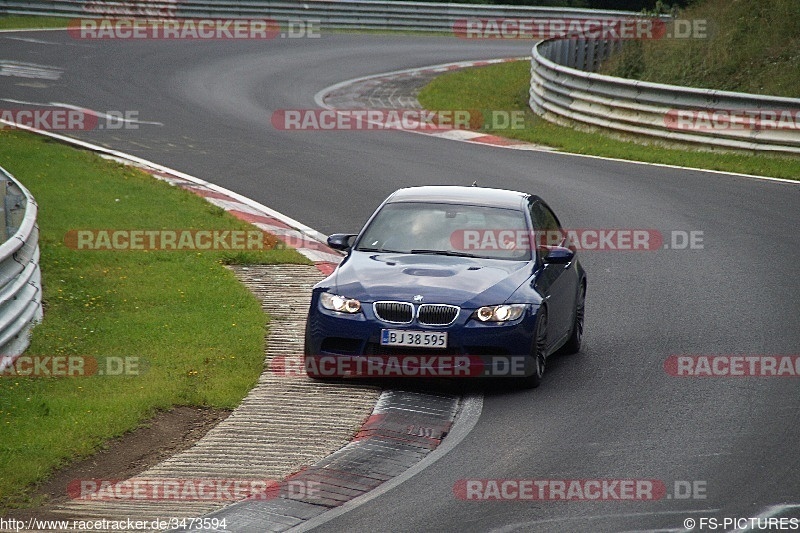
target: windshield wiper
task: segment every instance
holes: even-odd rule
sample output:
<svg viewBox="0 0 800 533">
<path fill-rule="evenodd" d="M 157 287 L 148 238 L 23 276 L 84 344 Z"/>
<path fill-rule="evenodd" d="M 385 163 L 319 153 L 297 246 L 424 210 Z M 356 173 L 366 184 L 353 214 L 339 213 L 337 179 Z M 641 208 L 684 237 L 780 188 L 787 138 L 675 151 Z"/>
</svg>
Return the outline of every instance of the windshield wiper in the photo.
<svg viewBox="0 0 800 533">
<path fill-rule="evenodd" d="M 420 249 L 413 249 L 408 253 L 415 254 L 428 254 L 437 255 L 452 256 L 461 257 L 478 258 L 482 257 L 474 254 L 472 254 L 463 252 L 447 250 Z"/>
<path fill-rule="evenodd" d="M 404 253 L 399 251 L 380 248 L 370 247 L 361 247 L 356 249 L 356 251 L 370 252 L 389 253 Z"/>
</svg>

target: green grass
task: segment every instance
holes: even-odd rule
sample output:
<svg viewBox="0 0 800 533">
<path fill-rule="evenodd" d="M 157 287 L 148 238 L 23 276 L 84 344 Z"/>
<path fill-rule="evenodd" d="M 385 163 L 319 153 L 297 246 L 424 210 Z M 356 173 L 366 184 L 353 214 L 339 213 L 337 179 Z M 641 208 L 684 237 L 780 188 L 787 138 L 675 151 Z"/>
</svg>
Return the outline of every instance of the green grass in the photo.
<svg viewBox="0 0 800 533">
<path fill-rule="evenodd" d="M 0 16 L 0 29 L 29 29 L 52 28 L 66 28 L 70 19 L 62 17 L 19 16 L 13 15 Z"/>
<path fill-rule="evenodd" d="M 603 65 L 601 72 L 616 76 L 629 77 L 656 82 L 779 96 L 800 97 L 800 9 L 798 0 L 708 0 L 698 3 L 679 13 L 678 18 L 708 21 L 708 39 L 666 39 L 628 43 L 622 52 Z"/>
<path fill-rule="evenodd" d="M 0 377 L 0 514 L 9 508 L 28 505 L 31 486 L 61 465 L 92 454 L 109 438 L 128 432 L 157 411 L 178 405 L 234 408 L 255 383 L 263 368 L 266 317 L 255 297 L 221 264 L 238 259 L 262 263 L 308 263 L 293 249 L 248 252 L 239 256 L 223 252 L 145 251 L 77 251 L 64 245 L 64 236 L 70 229 L 253 229 L 195 195 L 156 180 L 142 172 L 17 130 L 0 131 L 0 163 L 30 189 L 38 202 L 45 313 L 43 322 L 34 329 L 31 346 L 26 355 L 55 355 L 138 357 L 145 361 L 146 372 L 139 376 L 103 376 L 72 378 L 44 378 Z"/>
<path fill-rule="evenodd" d="M 800 158 L 791 156 L 753 155 L 745 153 L 717 152 L 669 148 L 651 144 L 621 140 L 617 136 L 601 135 L 552 124 L 535 115 L 528 107 L 528 95 L 530 80 L 530 64 L 527 60 L 460 70 L 439 76 L 422 89 L 418 97 L 421 104 L 429 110 L 498 110 L 524 112 L 524 127 L 517 129 L 492 129 L 490 121 L 481 129 L 486 132 L 548 146 L 567 152 L 690 167 L 794 179 L 800 179 Z M 484 111 L 483 117 L 490 116 Z"/>
</svg>

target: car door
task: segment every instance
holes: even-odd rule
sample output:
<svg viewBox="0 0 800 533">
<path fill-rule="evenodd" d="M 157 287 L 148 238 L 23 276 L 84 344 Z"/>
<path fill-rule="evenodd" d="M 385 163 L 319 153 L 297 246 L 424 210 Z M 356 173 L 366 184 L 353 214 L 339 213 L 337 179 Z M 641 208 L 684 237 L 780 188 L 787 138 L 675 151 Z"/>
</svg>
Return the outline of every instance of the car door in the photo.
<svg viewBox="0 0 800 533">
<path fill-rule="evenodd" d="M 578 287 L 578 274 L 573 262 L 565 264 L 542 264 L 541 272 L 537 279 L 536 288 L 546 299 L 548 311 L 548 340 L 551 346 L 561 341 L 570 333 L 574 316 L 574 309 Z M 550 208 L 539 199 L 534 199 L 530 205 L 531 220 L 534 225 L 534 237 L 538 254 L 542 258 L 547 246 L 566 246 L 566 235 L 557 218 Z"/>
</svg>

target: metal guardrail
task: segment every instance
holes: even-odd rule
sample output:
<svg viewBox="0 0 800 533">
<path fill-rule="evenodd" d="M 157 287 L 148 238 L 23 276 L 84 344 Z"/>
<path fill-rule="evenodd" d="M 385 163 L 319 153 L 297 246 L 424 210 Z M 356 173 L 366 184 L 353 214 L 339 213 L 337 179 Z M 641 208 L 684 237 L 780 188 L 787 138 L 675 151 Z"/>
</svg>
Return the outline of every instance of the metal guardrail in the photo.
<svg viewBox="0 0 800 533">
<path fill-rule="evenodd" d="M 39 254 L 37 217 L 38 207 L 33 197 L 28 190 L 4 169 L 0 166 L 0 192 L 3 213 L 2 220 L 4 228 L 3 237 L 4 241 L 0 246 L 0 357 L 0 373 L 11 361 L 9 359 L 20 354 L 29 346 L 31 327 L 42 319 L 42 288 L 39 264 Z"/>
<path fill-rule="evenodd" d="M 172 0 L 104 1 L 64 0 L 22 1 L 0 0 L 0 13 L 24 15 L 42 15 L 68 17 L 137 16 L 191 18 L 269 18 L 277 21 L 300 20 L 316 20 L 322 28 L 427 31 L 452 33 L 454 22 L 470 18 L 595 17 L 600 13 L 604 16 L 631 16 L 631 11 L 600 11 L 577 8 L 498 6 L 420 2 L 399 2 L 323 0 L 274 1 L 242 0 Z"/>
<path fill-rule="evenodd" d="M 621 41 L 581 39 L 554 39 L 539 42 L 533 47 L 531 65 L 530 107 L 539 115 L 552 122 L 570 125 L 578 124 L 675 142 L 699 144 L 712 147 L 768 152 L 800 153 L 800 99 L 769 96 L 661 84 L 601 75 L 594 72 L 601 62 L 621 47 Z M 779 128 L 782 112 L 790 113 L 794 127 Z M 778 115 L 775 122 L 767 122 L 774 112 Z"/>
</svg>

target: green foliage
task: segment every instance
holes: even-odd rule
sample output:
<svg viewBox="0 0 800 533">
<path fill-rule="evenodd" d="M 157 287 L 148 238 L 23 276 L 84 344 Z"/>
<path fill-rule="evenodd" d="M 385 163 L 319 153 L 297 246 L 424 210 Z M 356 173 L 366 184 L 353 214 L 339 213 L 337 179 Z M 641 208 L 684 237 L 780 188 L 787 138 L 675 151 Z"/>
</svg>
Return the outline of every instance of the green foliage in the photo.
<svg viewBox="0 0 800 533">
<path fill-rule="evenodd" d="M 611 59 L 601 69 L 602 73 L 662 83 L 789 97 L 800 97 L 800 5 L 797 0 L 708 0 L 692 5 L 678 14 L 678 19 L 705 22 L 707 26 L 707 38 L 665 39 L 627 43 L 622 52 Z"/>
</svg>

